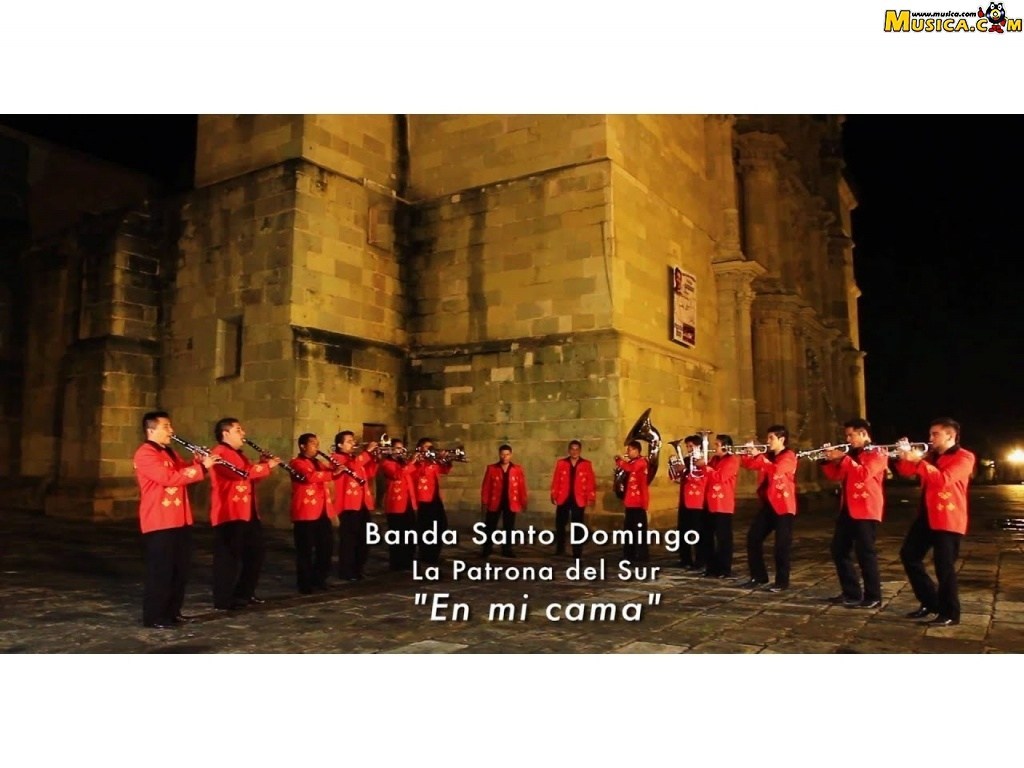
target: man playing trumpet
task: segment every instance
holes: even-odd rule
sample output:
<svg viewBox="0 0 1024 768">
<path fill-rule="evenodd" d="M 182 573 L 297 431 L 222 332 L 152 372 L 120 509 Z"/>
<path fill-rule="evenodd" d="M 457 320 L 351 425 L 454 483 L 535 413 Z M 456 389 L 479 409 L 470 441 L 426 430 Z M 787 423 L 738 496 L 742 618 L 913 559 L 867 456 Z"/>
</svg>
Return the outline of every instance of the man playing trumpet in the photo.
<svg viewBox="0 0 1024 768">
<path fill-rule="evenodd" d="M 752 521 L 747 534 L 747 555 L 750 577 L 742 586 L 746 588 L 766 588 L 771 592 L 780 592 L 789 588 L 793 524 L 797 509 L 795 478 L 797 463 L 796 454 L 787 447 L 788 431 L 784 425 L 768 426 L 766 441 L 768 452 L 755 452 L 741 459 L 742 467 L 759 472 L 757 494 L 762 506 Z M 774 556 L 776 570 L 774 586 L 768 587 L 768 575 L 763 552 L 763 542 L 773 532 L 775 533 Z"/>
<path fill-rule="evenodd" d="M 939 626 L 952 626 L 960 623 L 960 606 L 955 563 L 968 525 L 967 489 L 975 464 L 975 455 L 959 445 L 960 425 L 951 418 L 938 418 L 931 423 L 929 434 L 931 450 L 924 454 L 913 450 L 905 437 L 900 442 L 903 447 L 895 469 L 902 475 L 920 477 L 922 494 L 918 516 L 907 533 L 899 555 L 920 607 L 906 616 L 909 618 L 923 618 L 933 613 L 938 614 L 929 624 Z M 925 570 L 923 559 L 929 549 L 933 549 L 934 565 L 938 582 L 937 586 Z"/>
<path fill-rule="evenodd" d="M 881 584 L 875 544 L 877 528 L 882 519 L 884 502 L 883 486 L 888 462 L 885 452 L 870 449 L 870 422 L 861 418 L 854 418 L 844 423 L 847 451 L 825 447 L 825 458 L 819 462 L 823 473 L 829 480 L 842 483 L 840 508 L 831 545 L 831 550 L 842 592 L 828 600 L 834 604 L 841 604 L 849 608 L 878 608 L 881 604 Z M 851 551 L 855 552 L 863 580 L 863 590 L 854 567 Z"/>
</svg>

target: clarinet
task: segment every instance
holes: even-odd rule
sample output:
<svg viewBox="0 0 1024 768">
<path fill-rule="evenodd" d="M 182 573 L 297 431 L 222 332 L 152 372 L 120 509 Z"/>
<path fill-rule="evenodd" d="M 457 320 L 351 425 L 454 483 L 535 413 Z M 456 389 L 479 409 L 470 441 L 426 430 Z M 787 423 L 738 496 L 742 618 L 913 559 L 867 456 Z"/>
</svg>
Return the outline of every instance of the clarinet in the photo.
<svg viewBox="0 0 1024 768">
<path fill-rule="evenodd" d="M 361 486 L 365 485 L 365 480 L 352 470 L 336 461 L 332 456 L 328 455 L 321 451 L 317 451 L 317 455 L 327 460 L 336 470 L 340 469 L 342 473 L 346 474 L 356 481 Z"/>
<path fill-rule="evenodd" d="M 170 438 L 190 451 L 195 455 L 205 458 L 211 454 L 210 450 L 204 447 L 194 444 L 173 434 Z M 216 463 L 226 467 L 244 479 L 248 479 L 249 476 L 246 470 L 238 467 L 218 456 L 214 458 Z"/>
<path fill-rule="evenodd" d="M 308 480 L 305 475 L 301 473 L 286 462 L 282 461 L 279 466 L 289 473 L 292 479 L 297 482 L 304 483 Z M 247 445 L 260 454 L 262 458 L 270 459 L 279 458 L 262 448 L 253 441 L 245 437 L 244 441 Z"/>
</svg>

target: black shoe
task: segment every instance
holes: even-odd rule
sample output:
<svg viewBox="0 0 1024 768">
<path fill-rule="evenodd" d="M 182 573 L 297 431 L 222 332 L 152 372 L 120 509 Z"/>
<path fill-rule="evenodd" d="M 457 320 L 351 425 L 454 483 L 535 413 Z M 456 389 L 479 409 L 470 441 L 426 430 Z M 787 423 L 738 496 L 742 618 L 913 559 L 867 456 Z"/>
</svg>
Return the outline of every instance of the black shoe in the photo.
<svg viewBox="0 0 1024 768">
<path fill-rule="evenodd" d="M 780 593 L 789 589 L 788 586 L 770 585 L 772 586 L 764 586 L 763 591 L 771 593 Z"/>
<path fill-rule="evenodd" d="M 933 619 L 922 623 L 927 626 L 938 626 L 936 627 L 954 626 L 959 624 L 961 620 L 946 617 L 940 614 Z"/>
<path fill-rule="evenodd" d="M 875 609 L 881 606 L 881 599 L 870 599 L 866 598 L 855 605 L 846 607 L 862 609 Z"/>
<path fill-rule="evenodd" d="M 856 608 L 861 606 L 863 600 L 858 598 L 844 598 L 841 603 L 842 606 L 846 608 Z"/>
<path fill-rule="evenodd" d="M 197 617 L 189 615 L 178 614 L 173 618 L 173 623 L 178 624 L 187 624 L 195 622 Z"/>
<path fill-rule="evenodd" d="M 253 595 L 248 598 L 247 602 L 250 604 L 263 604 L 267 601 L 255 595 Z"/>
<path fill-rule="evenodd" d="M 916 610 L 905 614 L 905 617 L 911 619 L 916 619 L 923 618 L 933 613 L 937 613 L 938 612 L 922 605 Z"/>
<path fill-rule="evenodd" d="M 142 625 L 146 628 L 162 630 L 171 630 L 177 628 L 172 624 L 168 624 L 153 622 L 149 623 L 145 623 Z"/>
<path fill-rule="evenodd" d="M 719 578 L 718 574 L 711 571 L 705 570 L 700 575 L 701 578 Z"/>
<path fill-rule="evenodd" d="M 755 589 L 767 586 L 769 582 L 764 582 L 754 579 L 750 579 L 736 586 L 740 588 L 749 589 Z"/>
<path fill-rule="evenodd" d="M 859 602 L 861 598 L 855 598 L 857 599 L 850 598 L 843 594 L 833 596 L 829 597 L 825 600 L 830 604 L 837 605 L 842 605 L 848 602 Z"/>
</svg>

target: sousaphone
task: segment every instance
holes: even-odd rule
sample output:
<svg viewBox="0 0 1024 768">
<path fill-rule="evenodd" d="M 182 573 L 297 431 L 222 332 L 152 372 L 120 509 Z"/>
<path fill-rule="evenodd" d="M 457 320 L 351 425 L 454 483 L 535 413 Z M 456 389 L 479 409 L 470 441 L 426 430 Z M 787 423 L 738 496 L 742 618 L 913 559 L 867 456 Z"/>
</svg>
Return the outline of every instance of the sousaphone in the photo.
<svg viewBox="0 0 1024 768">
<path fill-rule="evenodd" d="M 661 434 L 649 419 L 651 410 L 649 407 L 638 419 L 627 435 L 623 444 L 625 445 L 634 440 L 646 441 L 648 445 L 648 452 L 646 457 L 648 464 L 647 478 L 649 484 L 653 481 L 657 473 L 659 456 L 662 442 Z M 616 466 L 614 474 L 614 492 L 618 498 L 624 499 L 628 473 Z"/>
</svg>

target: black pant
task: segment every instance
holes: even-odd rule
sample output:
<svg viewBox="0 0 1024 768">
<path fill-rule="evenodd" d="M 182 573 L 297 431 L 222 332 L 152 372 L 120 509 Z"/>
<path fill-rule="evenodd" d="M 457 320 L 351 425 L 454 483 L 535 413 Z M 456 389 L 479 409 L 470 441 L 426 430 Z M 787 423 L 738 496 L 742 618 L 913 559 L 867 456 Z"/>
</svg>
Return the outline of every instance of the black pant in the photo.
<svg viewBox="0 0 1024 768">
<path fill-rule="evenodd" d="M 648 520 L 647 511 L 641 508 L 625 508 L 624 531 L 633 533 L 632 541 L 627 540 L 624 544 L 623 551 L 623 558 L 633 563 L 643 563 L 649 561 L 649 550 L 646 538 Z"/>
<path fill-rule="evenodd" d="M 555 539 L 556 555 L 564 554 L 567 537 L 567 529 L 570 522 L 584 524 L 584 509 L 576 505 L 575 501 L 571 501 L 566 504 L 556 507 L 556 518 Z M 573 557 L 581 559 L 583 548 L 582 544 L 572 544 Z"/>
<path fill-rule="evenodd" d="M 679 505 L 677 517 L 677 526 L 680 537 L 679 562 L 682 567 L 702 568 L 706 567 L 705 553 L 700 544 L 700 540 L 695 544 L 687 544 L 684 537 L 688 531 L 693 531 L 700 535 L 703 525 L 704 510 L 687 508 Z"/>
<path fill-rule="evenodd" d="M 213 599 L 216 608 L 230 608 L 234 602 L 247 600 L 254 595 L 264 557 L 264 546 L 261 522 L 257 518 L 250 521 L 234 520 L 214 526 L 213 571 Z"/>
<path fill-rule="evenodd" d="M 192 546 L 191 540 L 192 532 L 191 525 L 182 527 L 159 530 L 143 534 L 146 570 L 145 575 L 142 619 L 144 624 L 171 624 L 176 616 L 180 615 L 184 600 L 186 583 L 191 560 Z"/>
<path fill-rule="evenodd" d="M 915 595 L 921 604 L 944 617 L 959 620 L 961 611 L 958 593 L 956 566 L 962 534 L 935 530 L 929 527 L 926 515 L 921 514 L 915 520 L 906 534 L 900 553 L 900 557 Z M 938 582 L 937 586 L 926 571 L 923 560 L 929 548 L 933 549 L 934 565 Z"/>
<path fill-rule="evenodd" d="M 716 576 L 732 576 L 733 544 L 732 513 L 716 512 L 705 512 L 705 528 L 701 535 L 701 543 L 707 547 L 705 554 L 708 574 Z"/>
<path fill-rule="evenodd" d="M 367 527 L 370 517 L 369 512 L 365 506 L 357 511 L 341 511 L 339 521 L 339 557 L 338 561 L 339 577 L 344 580 L 354 580 L 362 578 L 365 565 L 368 555 L 368 546 L 366 541 Z"/>
<path fill-rule="evenodd" d="M 878 521 L 853 519 L 847 509 L 843 508 L 836 521 L 831 547 L 831 554 L 835 565 L 843 596 L 851 600 L 861 600 L 875 601 L 881 599 L 880 575 L 875 544 Z M 855 553 L 863 579 L 863 591 L 851 555 L 851 550 Z"/>
<path fill-rule="evenodd" d="M 257 586 L 265 558 L 266 548 L 261 520 L 255 517 L 246 524 L 242 554 L 241 572 L 235 594 L 237 598 L 247 600 L 255 595 Z"/>
<path fill-rule="evenodd" d="M 489 511 L 485 513 L 485 533 L 487 538 L 482 547 L 482 553 L 484 557 L 489 556 L 493 548 L 491 534 L 496 530 L 498 519 L 502 521 L 506 542 L 502 547 L 503 554 L 508 555 L 512 553 L 511 538 L 511 533 L 515 528 L 516 514 L 507 508 L 504 508 L 493 512 Z"/>
<path fill-rule="evenodd" d="M 776 572 L 774 586 L 785 588 L 789 587 L 791 552 L 794 514 L 776 514 L 772 507 L 766 504 L 757 513 L 752 521 L 747 534 L 747 558 L 751 579 L 764 583 L 768 583 L 768 575 L 763 552 L 763 541 L 774 531 L 775 535 L 774 548 L 774 556 Z"/>
<path fill-rule="evenodd" d="M 391 570 L 406 570 L 411 568 L 415 555 L 416 545 L 412 543 L 389 544 L 389 566 Z M 386 513 L 388 531 L 394 531 L 399 533 L 403 541 L 407 531 L 415 530 L 416 524 L 416 515 L 410 503 L 405 513 Z"/>
<path fill-rule="evenodd" d="M 430 565 L 436 565 L 440 563 L 441 546 L 441 535 L 448 527 L 446 512 L 443 504 L 439 499 L 429 502 L 420 502 L 417 518 L 417 529 L 420 535 L 419 542 L 419 559 L 424 563 Z M 438 537 L 436 544 L 423 544 L 423 535 L 425 531 L 432 529 L 436 524 Z"/>
<path fill-rule="evenodd" d="M 293 533 L 296 551 L 296 565 L 297 587 L 300 593 L 309 594 L 315 589 L 325 589 L 333 553 L 333 533 L 330 519 L 325 510 L 317 520 L 293 521 Z"/>
</svg>

